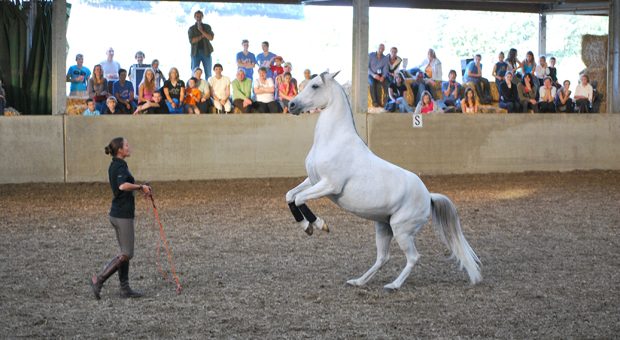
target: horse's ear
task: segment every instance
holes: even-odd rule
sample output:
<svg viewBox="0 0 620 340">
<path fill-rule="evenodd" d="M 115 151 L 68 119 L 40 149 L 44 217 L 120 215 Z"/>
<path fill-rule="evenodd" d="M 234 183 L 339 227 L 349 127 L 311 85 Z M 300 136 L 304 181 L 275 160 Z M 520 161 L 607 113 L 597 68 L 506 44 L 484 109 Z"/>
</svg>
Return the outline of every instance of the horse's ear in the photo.
<svg viewBox="0 0 620 340">
<path fill-rule="evenodd" d="M 327 80 L 330 80 L 334 78 L 340 71 L 335 72 L 330 74 L 328 69 L 327 71 L 322 73 L 321 76 L 323 83 L 326 83 Z"/>
</svg>

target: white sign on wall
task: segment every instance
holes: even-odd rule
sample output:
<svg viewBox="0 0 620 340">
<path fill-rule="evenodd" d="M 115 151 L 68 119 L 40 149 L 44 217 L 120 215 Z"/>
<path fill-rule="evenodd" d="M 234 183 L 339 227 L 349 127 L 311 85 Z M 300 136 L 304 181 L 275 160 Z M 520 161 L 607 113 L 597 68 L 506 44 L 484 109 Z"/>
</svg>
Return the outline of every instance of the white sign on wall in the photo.
<svg viewBox="0 0 620 340">
<path fill-rule="evenodd" d="M 413 127 L 416 128 L 421 128 L 423 127 L 422 122 L 422 115 L 420 114 L 413 114 Z"/>
</svg>

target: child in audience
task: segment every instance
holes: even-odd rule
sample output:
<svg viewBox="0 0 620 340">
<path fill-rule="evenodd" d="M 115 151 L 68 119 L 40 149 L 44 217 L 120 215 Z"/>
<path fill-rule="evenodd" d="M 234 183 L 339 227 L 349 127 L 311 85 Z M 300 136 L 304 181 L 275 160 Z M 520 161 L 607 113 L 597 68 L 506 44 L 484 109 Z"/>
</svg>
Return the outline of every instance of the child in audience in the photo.
<svg viewBox="0 0 620 340">
<path fill-rule="evenodd" d="M 159 91 L 161 89 L 162 85 L 166 80 L 166 79 L 163 73 L 159 68 L 159 62 L 156 58 L 152 61 L 152 65 L 151 67 L 154 73 L 155 77 L 155 91 Z"/>
<path fill-rule="evenodd" d="M 571 91 L 569 90 L 570 86 L 570 80 L 565 80 L 562 88 L 559 89 L 556 93 L 555 100 L 555 104 L 558 112 L 574 113 L 574 104 L 571 98 Z"/>
<path fill-rule="evenodd" d="M 476 96 L 472 88 L 468 87 L 465 91 L 464 97 L 460 102 L 463 114 L 474 114 L 479 112 L 479 107 Z"/>
<path fill-rule="evenodd" d="M 539 85 L 540 87 L 544 86 L 544 79 L 550 75 L 550 70 L 546 62 L 546 56 L 542 55 L 539 59 L 539 63 L 536 67 L 535 72 L 535 74 L 538 79 Z"/>
<path fill-rule="evenodd" d="M 117 101 L 115 97 L 109 97 L 106 102 L 106 104 L 107 106 L 102 114 L 104 115 L 107 114 L 122 114 L 124 113 L 117 109 Z"/>
<path fill-rule="evenodd" d="M 558 88 L 560 87 L 560 83 L 558 81 L 557 74 L 557 70 L 555 66 L 556 62 L 556 58 L 555 57 L 551 57 L 549 60 L 549 76 L 552 80 L 553 82 L 553 86 L 556 86 L 554 87 Z"/>
<path fill-rule="evenodd" d="M 526 54 L 526 58 L 522 63 L 522 67 L 523 77 L 525 77 L 525 74 L 529 73 L 535 76 L 536 65 L 533 52 L 529 51 Z"/>
<path fill-rule="evenodd" d="M 276 56 L 274 62 L 275 60 L 275 65 L 271 65 L 270 68 L 272 72 L 272 79 L 274 79 L 274 83 L 278 75 L 285 73 L 282 65 L 283 63 L 283 58 L 280 56 Z"/>
<path fill-rule="evenodd" d="M 88 106 L 87 110 L 84 111 L 83 115 L 100 115 L 100 113 L 95 107 L 95 103 L 93 99 L 91 98 L 90 98 L 86 100 L 87 108 Z"/>
<path fill-rule="evenodd" d="M 288 105 L 291 100 L 297 95 L 297 91 L 291 81 L 292 75 L 288 72 L 284 74 L 284 81 L 279 88 L 280 104 L 283 108 L 283 112 L 285 115 L 288 111 Z"/>
<path fill-rule="evenodd" d="M 498 61 L 495 65 L 492 72 L 492 75 L 495 79 L 495 83 L 498 89 L 499 92 L 500 89 L 500 85 L 505 79 L 506 72 L 508 71 L 508 65 L 505 61 L 504 63 L 504 58 L 505 56 L 503 52 L 500 52 L 498 56 Z"/>
<path fill-rule="evenodd" d="M 187 86 L 185 94 L 185 103 L 184 107 L 186 112 L 191 113 L 200 114 L 200 110 L 198 108 L 196 104 L 200 102 L 201 96 L 201 92 L 196 88 L 197 78 L 193 77 L 189 79 Z"/>
</svg>

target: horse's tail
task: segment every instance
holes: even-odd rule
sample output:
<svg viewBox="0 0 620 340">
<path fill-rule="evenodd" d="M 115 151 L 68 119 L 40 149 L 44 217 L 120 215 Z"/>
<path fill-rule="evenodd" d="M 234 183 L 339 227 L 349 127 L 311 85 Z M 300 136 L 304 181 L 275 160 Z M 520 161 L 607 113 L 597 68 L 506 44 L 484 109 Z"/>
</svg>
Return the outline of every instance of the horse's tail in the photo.
<svg viewBox="0 0 620 340">
<path fill-rule="evenodd" d="M 440 194 L 430 194 L 431 198 L 432 218 L 432 224 L 438 231 L 443 241 L 451 252 L 452 250 L 452 257 L 456 256 L 461 269 L 465 267 L 469 275 L 471 284 L 473 285 L 482 280 L 478 264 L 480 261 L 463 236 L 461 229 L 457 211 L 452 202 L 446 197 Z"/>
</svg>

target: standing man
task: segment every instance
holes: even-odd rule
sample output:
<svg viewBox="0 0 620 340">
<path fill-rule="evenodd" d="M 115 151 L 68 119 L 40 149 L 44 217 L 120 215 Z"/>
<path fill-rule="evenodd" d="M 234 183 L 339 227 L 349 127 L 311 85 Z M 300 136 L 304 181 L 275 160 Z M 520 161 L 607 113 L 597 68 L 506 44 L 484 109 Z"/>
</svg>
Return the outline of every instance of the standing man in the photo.
<svg viewBox="0 0 620 340">
<path fill-rule="evenodd" d="M 102 67 L 103 71 L 103 74 L 106 79 L 110 81 L 110 80 L 114 81 L 119 79 L 118 73 L 121 68 L 120 64 L 116 61 L 113 60 L 114 56 L 114 50 L 111 46 L 106 53 L 107 59 L 99 63 Z"/>
<path fill-rule="evenodd" d="M 277 55 L 269 51 L 269 42 L 265 41 L 262 44 L 262 48 L 263 52 L 258 54 L 256 57 L 256 62 L 258 65 L 259 69 L 263 67 L 265 68 L 267 72 L 266 77 L 272 79 L 272 72 L 271 68 Z"/>
<path fill-rule="evenodd" d="M 77 65 L 71 66 L 68 71 L 66 78 L 66 81 L 71 83 L 70 90 L 70 97 L 81 97 L 88 98 L 87 86 L 88 80 L 91 74 L 91 71 L 83 65 L 83 59 L 84 59 L 82 54 L 77 54 L 76 59 Z"/>
<path fill-rule="evenodd" d="M 252 91 L 252 80 L 246 78 L 244 70 L 241 67 L 237 72 L 236 79 L 232 80 L 233 96 L 233 105 L 237 108 L 243 113 L 250 113 L 253 103 L 251 99 Z"/>
<path fill-rule="evenodd" d="M 250 79 L 250 84 L 253 80 L 253 69 L 256 65 L 256 59 L 255 55 L 248 50 L 249 46 L 249 40 L 242 40 L 243 51 L 237 53 L 236 60 L 237 65 L 238 69 L 242 69 L 244 71 L 245 77 Z"/>
<path fill-rule="evenodd" d="M 369 54 L 368 78 L 368 82 L 370 86 L 370 92 L 372 100 L 372 105 L 375 107 L 381 107 L 380 103 L 378 102 L 379 86 L 383 87 L 383 98 L 382 103 L 387 103 L 388 96 L 388 89 L 389 81 L 387 77 L 389 73 L 389 64 L 387 56 L 383 55 L 385 47 L 383 44 L 380 44 L 377 51 Z"/>
<path fill-rule="evenodd" d="M 189 40 L 191 44 L 191 69 L 193 70 L 200 66 L 200 62 L 202 61 L 205 72 L 206 79 L 209 79 L 211 75 L 212 60 L 211 55 L 214 50 L 211 42 L 214 36 L 210 25 L 202 23 L 203 15 L 202 11 L 199 10 L 195 12 L 194 16 L 196 23 L 189 28 L 188 32 Z"/>
</svg>

